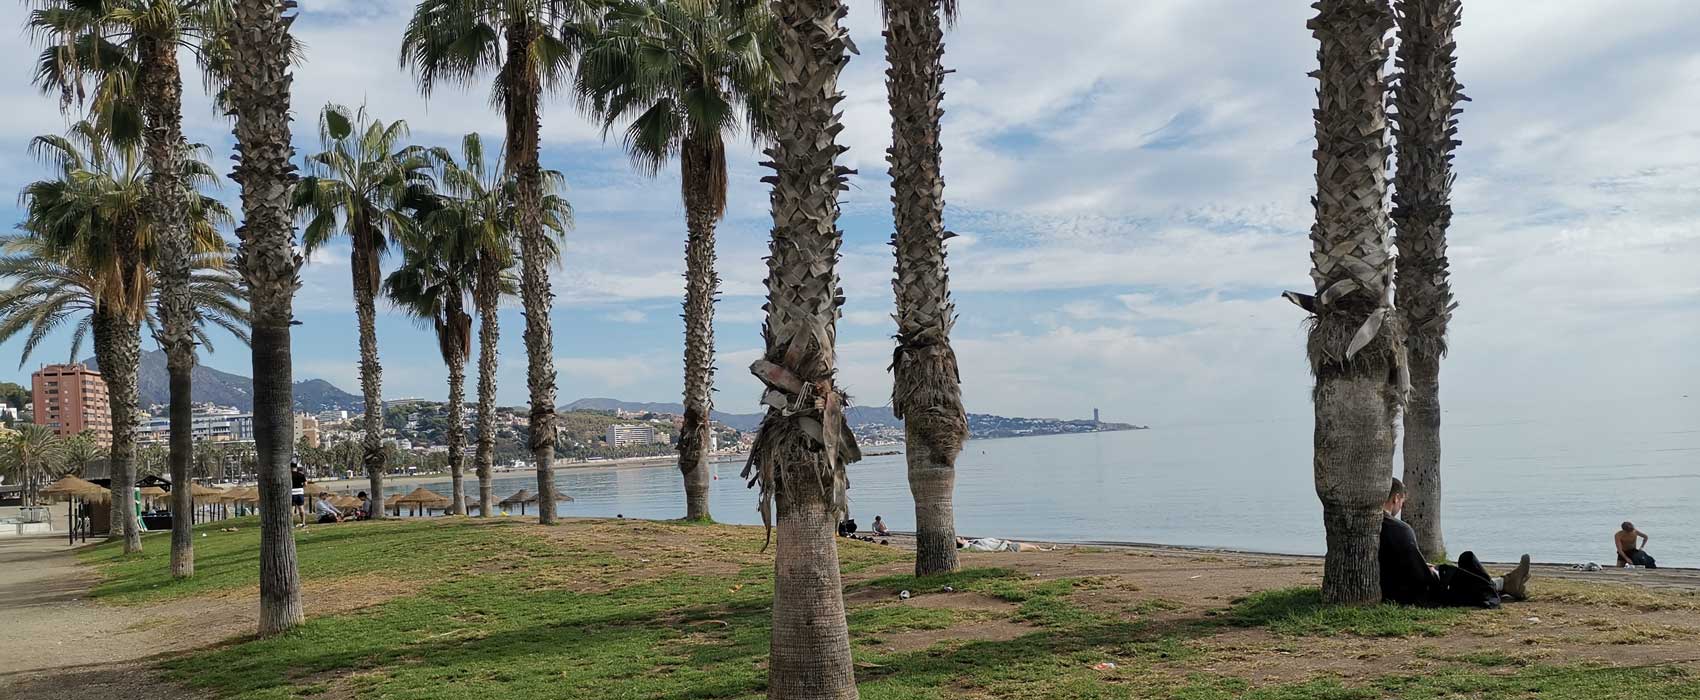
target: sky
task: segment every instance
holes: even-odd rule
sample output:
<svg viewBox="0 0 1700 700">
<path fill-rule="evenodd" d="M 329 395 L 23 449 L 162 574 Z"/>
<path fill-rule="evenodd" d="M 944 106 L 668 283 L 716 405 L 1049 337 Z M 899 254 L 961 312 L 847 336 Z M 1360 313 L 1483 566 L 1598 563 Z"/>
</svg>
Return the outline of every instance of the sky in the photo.
<svg viewBox="0 0 1700 700">
<path fill-rule="evenodd" d="M 1309 2 L 1256 0 L 970 0 L 947 38 L 944 167 L 953 287 L 960 317 L 954 333 L 968 410 L 1003 415 L 1117 420 L 1162 427 L 1302 418 L 1310 413 L 1301 312 L 1278 297 L 1282 289 L 1308 290 L 1311 209 L 1315 44 L 1305 27 Z M 1450 250 L 1457 310 L 1442 382 L 1448 411 L 1532 413 L 1560 404 L 1612 407 L 1700 392 L 1700 229 L 1700 89 L 1700 5 L 1689 0 L 1496 0 L 1467 3 L 1458 39 L 1459 77 L 1471 99 L 1462 115 Z M 543 163 L 565 173 L 578 219 L 552 283 L 559 398 L 680 399 L 684 222 L 675 168 L 646 178 L 564 98 L 544 106 Z M 861 52 L 843 73 L 845 164 L 859 170 L 843 200 L 845 310 L 839 334 L 841 382 L 860 405 L 889 404 L 892 336 L 890 183 L 883 156 L 890 140 L 877 0 L 850 0 L 849 26 Z M 412 4 L 403 0 L 300 0 L 305 60 L 295 77 L 296 144 L 301 152 L 316 150 L 315 115 L 326 102 L 365 106 L 379 119 L 406 119 L 418 144 L 455 146 L 468 130 L 499 140 L 502 119 L 488 104 L 488 83 L 421 96 L 397 61 L 400 31 Z M 718 409 L 754 413 L 761 390 L 745 369 L 759 354 L 764 255 L 771 220 L 757 152 L 732 151 L 730 210 L 719 232 Z M 311 256 L 296 303 L 295 374 L 358 390 L 348 248 L 340 242 Z M 17 28 L 1 34 L 0 93 L 0 189 L 11 192 L 47 172 L 25 153 L 30 137 L 63 129 L 65 116 L 30 84 L 30 38 Z M 378 329 L 386 397 L 445 397 L 445 373 L 428 330 L 382 304 Z M 502 314 L 500 401 L 525 402 L 522 318 L 512 303 Z M 224 169 L 232 138 L 191 75 L 185 77 L 187 135 L 211 146 Z M 48 342 L 19 370 L 0 362 L 0 379 L 24 379 L 38 363 L 62 361 L 68 342 Z M 249 355 L 226 338 L 204 364 L 250 375 Z M 0 26 L 22 27 L 23 3 L 0 3 Z M 0 219 L 18 220 L 16 201 L 0 197 Z M 16 357 L 21 342 L 0 343 L 0 357 Z"/>
</svg>

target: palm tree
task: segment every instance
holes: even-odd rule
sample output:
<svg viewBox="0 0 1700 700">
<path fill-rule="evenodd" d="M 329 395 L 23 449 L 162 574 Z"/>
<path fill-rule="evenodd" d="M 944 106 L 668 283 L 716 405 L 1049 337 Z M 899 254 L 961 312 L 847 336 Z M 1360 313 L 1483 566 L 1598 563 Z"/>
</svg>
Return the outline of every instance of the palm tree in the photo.
<svg viewBox="0 0 1700 700">
<path fill-rule="evenodd" d="M 513 181 L 521 266 L 521 297 L 526 321 L 527 377 L 530 399 L 529 445 L 538 476 L 538 497 L 547 504 L 555 499 L 553 462 L 556 445 L 555 373 L 553 355 L 548 244 L 544 219 L 545 178 L 539 161 L 540 106 L 543 93 L 566 82 L 571 70 L 576 34 L 573 28 L 591 12 L 590 0 L 422 0 L 410 19 L 402 40 L 401 65 L 412 65 L 422 93 L 428 96 L 440 82 L 469 84 L 485 70 L 497 70 L 493 100 L 502 108 L 506 122 L 505 163 Z M 539 522 L 550 525 L 556 520 L 554 508 L 539 508 Z"/>
<path fill-rule="evenodd" d="M 768 694 L 769 698 L 857 698 L 849 646 L 834 528 L 846 509 L 846 465 L 861 457 L 844 416 L 846 399 L 834 381 L 836 323 L 843 295 L 835 268 L 843 233 L 837 228 L 838 193 L 847 187 L 848 168 L 837 166 L 840 94 L 836 85 L 851 42 L 840 22 L 846 11 L 841 0 L 774 0 L 778 31 L 776 65 L 784 66 L 784 81 L 773 100 L 773 144 L 767 151 L 776 172 L 771 200 L 774 223 L 768 266 L 764 357 L 751 370 L 770 387 L 762 400 L 769 405 L 744 474 L 760 487 L 764 522 L 777 515 L 777 546 Z"/>
<path fill-rule="evenodd" d="M 1360 604 L 1380 601 L 1378 541 L 1384 501 L 1391 481 L 1395 420 L 1403 400 L 1404 344 L 1401 318 L 1390 309 L 1393 260 L 1389 252 L 1386 172 L 1387 130 L 1383 69 L 1389 50 L 1384 40 L 1394 21 L 1387 0 L 1318 0 L 1318 14 L 1308 25 L 1320 43 L 1319 108 L 1315 111 L 1317 176 L 1316 221 L 1311 234 L 1315 296 L 1289 295 L 1313 314 L 1307 348 L 1315 381 L 1315 485 L 1323 507 L 1327 546 L 1322 596 L 1330 603 Z"/>
<path fill-rule="evenodd" d="M 65 98 L 80 90 L 83 77 L 94 77 L 98 87 L 94 112 L 107 118 L 108 125 L 142 126 L 151 179 L 145 201 L 162 251 L 158 264 L 160 324 L 156 337 L 167 353 L 170 388 L 171 470 L 173 480 L 187 480 L 192 448 L 191 373 L 196 360 L 193 343 L 195 312 L 190 292 L 192 242 L 184 217 L 186 202 L 181 159 L 182 84 L 177 55 L 180 47 L 189 47 L 207 68 L 205 46 L 227 18 L 228 0 L 45 0 L 31 16 L 30 27 L 52 41 L 38 63 L 37 79 L 44 89 L 58 88 Z M 193 555 L 190 522 L 177 518 L 172 533 L 172 572 L 179 579 L 193 574 Z M 193 506 L 189 493 L 173 492 L 173 512 L 186 512 Z M 142 120 L 134 119 L 138 106 Z"/>
<path fill-rule="evenodd" d="M 908 477 L 915 504 L 917 541 L 916 576 L 947 572 L 957 569 L 953 507 L 954 466 L 968 432 L 957 362 L 949 337 L 956 313 L 949 292 L 944 242 L 955 235 L 943 229 L 943 182 L 940 169 L 943 80 L 943 22 L 956 19 L 956 0 L 883 0 L 888 68 L 888 90 L 893 126 L 893 147 L 889 152 L 894 202 L 896 273 L 893 285 L 897 302 L 897 345 L 893 358 L 893 413 L 905 422 Z"/>
<path fill-rule="evenodd" d="M 1454 306 L 1449 282 L 1446 238 L 1451 219 L 1450 194 L 1459 102 L 1467 100 L 1457 79 L 1454 32 L 1461 20 L 1461 0 L 1404 0 L 1399 6 L 1398 84 L 1394 94 L 1397 159 L 1392 217 L 1397 229 L 1397 305 L 1404 319 L 1412 390 L 1404 410 L 1404 481 L 1409 495 L 1402 518 L 1415 530 L 1421 550 L 1432 559 L 1445 559 L 1441 518 L 1439 364 L 1447 349 L 1446 330 Z"/>
<path fill-rule="evenodd" d="M 689 520 L 709 520 L 709 458 L 714 362 L 713 315 L 719 280 L 715 270 L 715 227 L 725 214 L 727 193 L 726 137 L 747 126 L 758 139 L 767 125 L 766 104 L 772 92 L 773 75 L 764 53 L 771 39 L 772 19 L 763 5 L 702 0 L 611 0 L 600 28 L 588 42 L 579 66 L 575 88 L 584 107 L 608 130 L 625 123 L 625 147 L 637 169 L 653 177 L 672 160 L 679 159 L 687 229 L 684 313 L 684 415 L 678 443 Z"/>
<path fill-rule="evenodd" d="M 499 154 L 493 162 L 486 155 L 481 136 L 473 132 L 463 137 L 460 163 L 450 158 L 440 160 L 440 208 L 426 217 L 425 226 L 446 241 L 439 248 L 456 250 L 471 262 L 470 290 L 479 319 L 479 369 L 475 469 L 479 482 L 479 515 L 485 518 L 495 507 L 491 478 L 494 456 L 496 378 L 499 331 L 498 305 L 502 296 L 515 294 L 519 286 L 511 273 L 515 262 L 513 251 L 516 222 L 514 181 L 508 175 Z M 552 264 L 558 262 L 560 243 L 571 223 L 571 207 L 560 194 L 565 182 L 559 171 L 544 170 L 543 223 L 548 236 L 544 248 Z"/>
<path fill-rule="evenodd" d="M 430 154 L 420 147 L 401 145 L 409 134 L 405 121 L 385 122 L 368 117 L 363 107 L 355 113 L 332 103 L 322 110 L 319 133 L 323 151 L 307 158 L 307 175 L 295 189 L 295 207 L 304 224 L 303 246 L 309 255 L 343 231 L 352 239 L 351 262 L 359 341 L 360 377 L 364 406 L 363 428 L 364 464 L 370 483 L 375 517 L 381 517 L 384 468 L 381 374 L 375 327 L 375 299 L 381 285 L 380 262 L 391 238 L 398 237 L 410 224 L 419 190 L 430 187 Z"/>
<path fill-rule="evenodd" d="M 31 142 L 31 152 L 57 170 L 55 178 L 28 184 L 22 195 L 27 211 L 22 227 L 43 244 L 42 258 L 65 260 L 88 278 L 83 288 L 92 293 L 91 324 L 96 355 L 109 388 L 113 428 L 112 475 L 117 483 L 133 482 L 137 409 L 136 369 L 140 351 L 139 331 L 153 293 L 152 267 L 157 258 L 154 244 L 157 228 L 144 204 L 151 176 L 134 147 L 117 141 L 88 121 L 75 123 L 66 135 L 39 136 Z M 192 191 L 183 195 L 185 216 L 199 211 L 211 228 L 228 216 L 221 205 Z M 185 187 L 194 188 L 213 181 L 209 170 L 195 158 L 184 159 Z M 123 535 L 127 551 L 140 551 L 140 534 L 126 514 L 113 536 Z M 114 497 L 114 513 L 130 514 L 131 494 L 123 488 Z M 205 150 L 179 143 L 178 150 L 194 154 Z"/>
<path fill-rule="evenodd" d="M 472 242 L 458 236 L 460 229 L 449 226 L 432 227 L 428 224 L 415 228 L 401 239 L 405 262 L 384 283 L 384 294 L 398 307 L 421 323 L 432 327 L 437 337 L 440 353 L 448 369 L 448 395 L 446 441 L 451 474 L 451 512 L 462 516 L 466 513 L 463 479 L 463 451 L 465 434 L 463 420 L 465 365 L 470 356 L 472 319 L 465 309 L 469 291 L 468 284 L 476 276 L 476 258 Z"/>
<path fill-rule="evenodd" d="M 102 459 L 106 450 L 97 443 L 90 432 L 86 430 L 64 439 L 63 467 L 66 473 L 85 475 L 90 464 L 97 460 Z"/>
<path fill-rule="evenodd" d="M 0 440 L 0 472 L 23 486 L 22 502 L 26 505 L 35 505 L 39 503 L 39 493 L 49 480 L 59 473 L 65 459 L 66 440 L 57 435 L 53 429 L 46 426 L 33 424 L 20 424 L 17 429 Z"/>
<path fill-rule="evenodd" d="M 260 584 L 261 610 L 258 628 L 261 635 L 275 635 L 303 621 L 295 545 L 290 526 L 288 469 L 293 445 L 292 379 L 290 340 L 293 295 L 298 288 L 301 259 L 293 247 L 291 195 L 296 179 L 290 133 L 290 75 L 287 69 L 293 44 L 287 28 L 294 18 L 283 13 L 295 4 L 288 0 L 233 0 L 228 96 L 235 116 L 236 149 L 240 157 L 231 177 L 240 184 L 245 222 L 236 230 L 241 243 L 238 259 L 249 296 L 253 329 L 252 353 L 256 447 L 258 452 L 261 517 Z"/>
</svg>

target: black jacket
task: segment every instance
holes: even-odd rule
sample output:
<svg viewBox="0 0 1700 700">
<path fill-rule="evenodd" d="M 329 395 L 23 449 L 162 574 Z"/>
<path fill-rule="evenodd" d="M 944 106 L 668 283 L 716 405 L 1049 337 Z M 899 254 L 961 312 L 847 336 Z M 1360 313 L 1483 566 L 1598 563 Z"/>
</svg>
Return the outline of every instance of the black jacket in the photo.
<svg viewBox="0 0 1700 700">
<path fill-rule="evenodd" d="M 1435 600 L 1439 582 L 1430 568 L 1418 545 L 1414 530 L 1407 524 L 1391 516 L 1384 515 L 1380 536 L 1379 561 L 1382 592 L 1385 600 L 1408 605 L 1430 604 Z"/>
</svg>

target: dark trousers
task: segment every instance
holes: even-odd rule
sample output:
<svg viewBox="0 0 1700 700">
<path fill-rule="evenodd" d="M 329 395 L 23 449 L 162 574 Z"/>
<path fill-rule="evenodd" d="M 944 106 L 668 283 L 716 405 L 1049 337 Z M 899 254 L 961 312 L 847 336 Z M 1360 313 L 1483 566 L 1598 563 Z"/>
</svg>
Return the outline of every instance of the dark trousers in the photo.
<svg viewBox="0 0 1700 700">
<path fill-rule="evenodd" d="M 1432 603 L 1442 607 L 1472 607 L 1495 608 L 1500 605 L 1500 596 L 1493 583 L 1492 577 L 1481 564 L 1473 552 L 1465 551 L 1458 559 L 1457 565 L 1441 565 L 1436 567 L 1439 575 L 1438 584 Z"/>
<path fill-rule="evenodd" d="M 324 514 L 319 517 L 318 524 L 329 524 L 339 522 L 334 515 Z"/>
</svg>

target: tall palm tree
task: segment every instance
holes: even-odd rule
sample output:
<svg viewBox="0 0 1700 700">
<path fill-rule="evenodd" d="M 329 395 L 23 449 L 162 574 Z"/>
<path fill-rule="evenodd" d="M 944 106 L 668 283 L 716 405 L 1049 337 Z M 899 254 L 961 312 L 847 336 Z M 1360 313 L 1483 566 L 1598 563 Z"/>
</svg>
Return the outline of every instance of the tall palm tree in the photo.
<svg viewBox="0 0 1700 700">
<path fill-rule="evenodd" d="M 767 150 L 775 171 L 771 201 L 774 222 L 768 267 L 764 357 L 751 370 L 770 387 L 762 400 L 768 406 L 744 475 L 760 487 L 764 521 L 778 524 L 768 695 L 772 699 L 857 697 L 848 639 L 834 526 L 846 510 L 846 466 L 861 457 L 844 415 L 846 399 L 834 380 L 836 323 L 844 297 L 835 268 L 843 235 L 837 226 L 839 192 L 847 187 L 848 168 L 837 166 L 840 94 L 836 86 L 851 41 L 840 23 L 846 11 L 842 0 L 774 0 L 778 31 L 776 63 L 785 79 L 772 101 L 773 145 Z"/>
<path fill-rule="evenodd" d="M 494 456 L 496 379 L 499 331 L 498 305 L 502 296 L 517 293 L 518 285 L 512 274 L 516 224 L 515 185 L 499 155 L 493 160 L 486 156 L 482 138 L 475 132 L 463 137 L 460 161 L 440 159 L 440 208 L 425 219 L 425 226 L 451 242 L 445 244 L 470 257 L 472 267 L 470 287 L 479 320 L 479 366 L 475 470 L 479 483 L 479 516 L 486 517 L 496 507 L 491 479 Z M 560 194 L 565 180 L 558 171 L 544 170 L 543 217 L 547 237 L 544 248 L 553 264 L 559 261 L 559 244 L 571 224 L 571 207 Z"/>
<path fill-rule="evenodd" d="M 38 65 L 37 80 L 46 89 L 58 89 L 66 98 L 80 90 L 83 77 L 93 77 L 98 85 L 94 113 L 126 127 L 141 126 L 151 178 L 145 202 L 163 253 L 158 260 L 160 327 L 155 336 L 167 354 L 170 395 L 170 461 L 173 480 L 188 479 L 192 448 L 191 374 L 195 361 L 193 334 L 195 311 L 190 291 L 192 241 L 183 216 L 186 203 L 181 160 L 182 83 L 178 59 L 179 47 L 188 47 L 207 69 L 207 46 L 228 15 L 228 0 L 42 0 L 40 9 L 31 14 L 30 27 L 51 40 Z M 190 522 L 177 518 L 172 533 L 172 573 L 184 578 L 194 573 Z M 186 512 L 193 506 L 189 492 L 173 492 L 173 512 Z"/>
<path fill-rule="evenodd" d="M 90 321 L 96 353 L 109 389 L 113 428 L 112 473 L 115 483 L 133 482 L 137 415 L 136 371 L 140 353 L 140 328 L 153 293 L 153 270 L 158 229 L 145 204 L 152 176 L 136 149 L 87 121 L 75 123 L 65 136 L 49 135 L 32 139 L 31 152 L 57 170 L 54 178 L 27 185 L 22 195 L 27 211 L 22 227 L 47 247 L 45 258 L 62 259 L 83 268 L 94 302 Z M 190 189 L 213 182 L 210 171 L 197 158 L 181 159 L 186 177 L 179 180 L 189 192 L 180 193 L 185 217 L 193 208 L 211 216 L 209 227 L 226 215 L 222 206 Z M 114 498 L 114 514 L 123 514 L 113 536 L 124 536 L 126 551 L 140 551 L 139 529 L 130 521 L 132 495 L 123 488 Z M 195 154 L 205 150 L 179 143 L 178 151 Z"/>
<path fill-rule="evenodd" d="M 1389 51 L 1385 39 L 1394 22 L 1387 0 L 1318 0 L 1318 15 L 1307 24 L 1320 42 L 1319 107 L 1315 112 L 1317 177 L 1316 222 L 1311 231 L 1314 295 L 1288 295 L 1313 314 L 1307 348 L 1315 381 L 1314 478 L 1323 510 L 1327 541 L 1323 594 L 1330 603 L 1362 604 L 1380 601 L 1378 541 L 1384 501 L 1391 481 L 1395 421 L 1403 400 L 1405 353 L 1401 318 L 1390 308 L 1394 263 L 1389 251 L 1387 198 L 1387 121 L 1383 69 Z"/>
<path fill-rule="evenodd" d="M 400 62 L 413 67 L 421 92 L 428 96 L 442 82 L 469 84 L 488 69 L 497 70 L 493 99 L 502 108 L 506 123 L 505 164 L 514 181 L 516 217 L 521 263 L 521 297 L 526 321 L 527 379 L 530 396 L 529 446 L 536 469 L 540 502 L 553 503 L 556 495 L 552 465 L 556 448 L 556 401 L 548 246 L 544 220 L 545 180 L 540 162 L 540 112 L 543 93 L 568 81 L 576 42 L 575 28 L 592 10 L 590 0 L 424 0 L 418 4 L 403 35 Z M 550 525 L 557 519 L 553 507 L 539 508 L 539 522 Z"/>
<path fill-rule="evenodd" d="M 719 280 L 715 270 L 715 226 L 725 215 L 727 192 L 726 137 L 746 128 L 759 139 L 768 122 L 766 109 L 774 78 L 765 54 L 771 39 L 772 19 L 764 5 L 713 0 L 610 0 L 601 29 L 588 39 L 574 85 L 584 107 L 603 125 L 605 134 L 617 125 L 625 124 L 625 147 L 637 169 L 653 177 L 672 160 L 679 159 L 687 230 L 684 314 L 684 415 L 678 443 L 689 520 L 709 520 L 709 468 L 714 359 L 713 315 Z"/>
<path fill-rule="evenodd" d="M 418 226 L 400 239 L 405 262 L 385 280 L 384 294 L 398 307 L 421 323 L 432 327 L 437 337 L 440 353 L 448 369 L 448 402 L 445 440 L 451 475 L 451 514 L 466 514 L 463 480 L 463 455 L 465 431 L 463 423 L 465 364 L 470 357 L 472 317 L 465 310 L 470 285 L 476 274 L 476 258 L 468 241 L 459 238 L 455 228 Z"/>
<path fill-rule="evenodd" d="M 399 120 L 387 123 L 369 117 L 363 107 L 355 112 L 331 103 L 322 109 L 319 129 L 322 151 L 306 158 L 308 176 L 295 189 L 295 204 L 300 220 L 304 222 L 303 247 L 309 255 L 342 232 L 352 240 L 350 257 L 358 328 L 361 385 L 363 398 L 364 464 L 372 494 L 374 518 L 382 517 L 384 462 L 381 374 L 375 327 L 375 300 L 381 286 L 380 263 L 390 241 L 410 226 L 420 191 L 430 189 L 432 160 L 427 149 L 401 143 L 409 136 L 407 124 Z"/>
<path fill-rule="evenodd" d="M 956 313 L 949 292 L 945 241 L 954 236 L 943 227 L 944 185 L 940 170 L 943 81 L 943 23 L 956 19 L 956 0 L 884 0 L 888 90 L 893 127 L 893 146 L 888 156 L 893 187 L 895 231 L 891 241 L 896 255 L 895 290 L 898 331 L 892 366 L 894 414 L 905 422 L 908 479 L 915 504 L 917 541 L 916 576 L 947 572 L 957 569 L 953 506 L 954 466 L 969 430 L 961 397 L 958 363 L 949 337 Z"/>
<path fill-rule="evenodd" d="M 65 448 L 68 440 L 57 435 L 53 429 L 43 425 L 31 424 L 20 424 L 15 431 L 0 439 L 0 474 L 4 474 L 23 486 L 22 502 L 26 505 L 35 505 L 39 503 L 39 493 L 49 480 L 59 473 L 65 460 Z"/>
<path fill-rule="evenodd" d="M 291 195 L 296 183 L 290 132 L 290 87 L 289 60 L 293 45 L 288 28 L 295 18 L 284 13 L 295 5 L 292 0 L 233 0 L 232 27 L 229 35 L 228 98 L 233 108 L 238 162 L 231 177 L 240 184 L 244 221 L 236 231 L 241 243 L 238 259 L 249 296 L 253 329 L 252 353 L 255 425 L 261 512 L 260 582 L 261 608 L 258 630 L 261 635 L 275 635 L 303 621 L 295 545 L 290 526 L 288 470 L 293 442 L 292 369 L 290 350 L 293 296 L 299 285 L 300 258 L 293 246 Z"/>
<path fill-rule="evenodd" d="M 1412 389 L 1404 411 L 1404 480 L 1409 496 L 1402 518 L 1414 528 L 1420 549 L 1431 559 L 1445 558 L 1441 511 L 1439 364 L 1447 349 L 1446 328 L 1455 305 L 1450 288 L 1446 241 L 1452 213 L 1450 202 L 1458 107 L 1466 98 L 1456 76 L 1454 32 L 1461 20 L 1461 0 L 1404 0 L 1398 6 L 1399 49 L 1396 61 L 1399 72 L 1394 98 L 1397 158 L 1392 216 L 1397 232 L 1397 305 L 1404 319 Z"/>
</svg>

